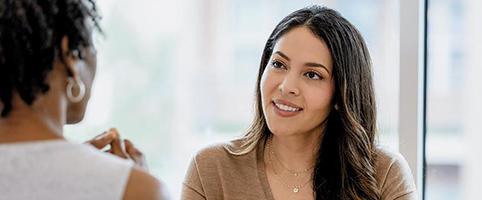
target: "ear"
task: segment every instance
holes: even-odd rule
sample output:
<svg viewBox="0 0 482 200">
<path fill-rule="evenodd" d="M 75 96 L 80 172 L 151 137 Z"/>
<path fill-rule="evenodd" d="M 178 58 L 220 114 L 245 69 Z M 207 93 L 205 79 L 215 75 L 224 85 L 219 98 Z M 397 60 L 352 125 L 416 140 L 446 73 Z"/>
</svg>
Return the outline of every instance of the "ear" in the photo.
<svg viewBox="0 0 482 200">
<path fill-rule="evenodd" d="M 69 77 L 78 78 L 78 70 L 75 64 L 79 58 L 78 57 L 78 52 L 77 54 L 69 49 L 69 44 L 68 37 L 64 35 L 61 41 L 61 53 L 60 58 L 61 60 L 64 64 L 66 68 L 67 74 Z"/>
</svg>

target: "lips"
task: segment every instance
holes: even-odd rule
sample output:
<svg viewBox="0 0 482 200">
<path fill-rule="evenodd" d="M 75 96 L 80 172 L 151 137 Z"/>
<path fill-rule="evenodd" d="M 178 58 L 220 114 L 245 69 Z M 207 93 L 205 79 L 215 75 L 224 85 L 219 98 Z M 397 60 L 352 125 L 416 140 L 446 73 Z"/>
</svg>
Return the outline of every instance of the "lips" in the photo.
<svg viewBox="0 0 482 200">
<path fill-rule="evenodd" d="M 300 107 L 295 104 L 292 103 L 284 100 L 275 100 L 271 102 L 277 114 L 283 117 L 290 117 L 295 115 L 299 113 L 299 112 L 303 110 L 304 109 Z"/>
<path fill-rule="evenodd" d="M 277 100 L 273 100 L 273 103 L 280 109 L 285 111 L 294 112 L 304 110 L 301 107 L 295 104 L 288 101 L 283 100 L 279 99 L 275 99 Z"/>
</svg>

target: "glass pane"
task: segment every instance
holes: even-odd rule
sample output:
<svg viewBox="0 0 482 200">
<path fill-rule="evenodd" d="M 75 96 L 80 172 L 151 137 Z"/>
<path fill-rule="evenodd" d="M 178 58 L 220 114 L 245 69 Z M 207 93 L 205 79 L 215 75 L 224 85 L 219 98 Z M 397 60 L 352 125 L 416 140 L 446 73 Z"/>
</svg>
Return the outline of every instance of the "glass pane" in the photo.
<svg viewBox="0 0 482 200">
<path fill-rule="evenodd" d="M 426 157 L 427 161 L 426 184 L 426 189 L 425 193 L 428 200 L 480 199 L 480 181 L 482 177 L 482 158 L 479 154 L 482 150 L 480 128 L 480 114 L 482 114 L 482 80 L 479 76 L 482 72 L 480 57 L 482 50 L 481 46 L 482 24 L 482 2 L 477 0 L 428 0 L 428 54 L 427 125 Z"/>
<path fill-rule="evenodd" d="M 277 22 L 294 10 L 316 3 L 323 3 L 338 10 L 359 28 L 367 41 L 373 60 L 379 116 L 380 144 L 397 150 L 398 90 L 398 0 L 372 0 L 368 1 L 346 0 L 317 1 L 267 0 L 257 1 L 202 0 L 157 1 L 143 0 L 100 0 L 99 5 L 103 15 L 102 23 L 106 36 L 98 36 L 98 71 L 91 100 L 85 120 L 79 125 L 67 127 L 65 136 L 79 142 L 86 140 L 111 127 L 117 127 L 124 137 L 129 138 L 146 154 L 151 172 L 165 182 L 173 198 L 178 200 L 185 172 L 191 158 L 197 149 L 216 142 L 227 141 L 242 135 L 252 117 L 255 82 L 262 50 L 267 38 Z"/>
</svg>

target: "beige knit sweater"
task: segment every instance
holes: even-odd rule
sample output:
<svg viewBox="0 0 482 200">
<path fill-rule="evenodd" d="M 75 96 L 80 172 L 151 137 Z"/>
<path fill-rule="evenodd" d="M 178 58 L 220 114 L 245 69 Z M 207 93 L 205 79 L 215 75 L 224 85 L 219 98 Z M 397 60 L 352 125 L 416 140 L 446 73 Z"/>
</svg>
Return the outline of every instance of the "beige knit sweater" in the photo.
<svg viewBox="0 0 482 200">
<path fill-rule="evenodd" d="M 274 200 L 266 175 L 264 163 L 264 146 L 262 142 L 252 151 L 244 155 L 239 156 L 229 153 L 225 148 L 234 149 L 239 148 L 240 141 L 238 140 L 225 144 L 213 145 L 202 150 L 193 158 L 187 172 L 183 187 L 181 198 L 184 200 L 232 200 L 236 199 L 243 200 Z M 376 178 L 380 188 L 382 200 L 417 200 L 415 185 L 410 170 L 406 161 L 400 154 L 387 151 L 382 149 L 377 149 Z"/>
</svg>

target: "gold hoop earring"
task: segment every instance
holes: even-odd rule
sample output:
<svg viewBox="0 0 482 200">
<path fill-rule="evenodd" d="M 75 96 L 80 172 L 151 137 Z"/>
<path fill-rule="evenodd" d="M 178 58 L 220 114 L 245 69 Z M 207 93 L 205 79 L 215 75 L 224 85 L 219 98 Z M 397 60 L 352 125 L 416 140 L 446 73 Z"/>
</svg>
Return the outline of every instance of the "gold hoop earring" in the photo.
<svg viewBox="0 0 482 200">
<path fill-rule="evenodd" d="M 67 79 L 68 85 L 67 83 L 66 93 L 68 100 L 73 103 L 77 103 L 81 101 L 82 101 L 85 95 L 85 84 L 79 79 L 75 79 L 71 77 L 68 77 Z M 79 94 L 76 96 L 73 95 L 73 91 L 75 85 L 76 86 L 79 88 Z"/>
</svg>

